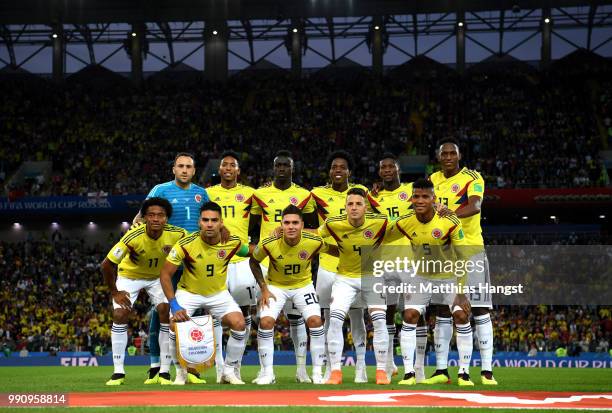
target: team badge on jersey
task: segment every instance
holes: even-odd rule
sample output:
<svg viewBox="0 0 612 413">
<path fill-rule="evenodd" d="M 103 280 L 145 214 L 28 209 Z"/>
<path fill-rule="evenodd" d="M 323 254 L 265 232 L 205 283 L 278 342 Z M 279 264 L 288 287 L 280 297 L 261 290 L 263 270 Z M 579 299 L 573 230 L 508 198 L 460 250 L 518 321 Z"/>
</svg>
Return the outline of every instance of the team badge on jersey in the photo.
<svg viewBox="0 0 612 413">
<path fill-rule="evenodd" d="M 403 191 L 398 194 L 398 198 L 402 201 L 406 201 L 408 198 L 408 194 L 405 192 Z"/>
<path fill-rule="evenodd" d="M 441 230 L 437 228 L 435 228 L 431 233 L 432 237 L 436 239 L 440 239 L 442 236 L 443 235 Z"/>
<path fill-rule="evenodd" d="M 308 257 L 308 252 L 304 250 L 302 250 L 298 253 L 298 257 L 302 260 L 306 260 Z"/>
<path fill-rule="evenodd" d="M 219 250 L 217 253 L 217 257 L 220 259 L 224 259 L 227 255 L 227 252 L 224 250 Z"/>
<path fill-rule="evenodd" d="M 195 197 L 194 196 L 196 202 L 199 203 L 202 201 L 202 197 L 201 194 L 196 194 Z"/>
<path fill-rule="evenodd" d="M 374 235 L 373 231 L 369 230 L 371 229 L 366 229 L 363 233 L 364 238 L 368 239 L 372 239 Z"/>
<path fill-rule="evenodd" d="M 240 194 L 236 194 L 235 199 L 238 202 L 243 202 L 245 199 L 244 195 Z"/>
<path fill-rule="evenodd" d="M 460 190 L 460 185 L 456 183 L 451 186 L 451 192 L 456 193 Z"/>
<path fill-rule="evenodd" d="M 298 204 L 298 200 L 297 198 L 292 196 L 289 200 L 292 205 L 296 205 Z"/>
<path fill-rule="evenodd" d="M 162 249 L 162 250 L 164 253 L 164 254 L 168 255 L 170 252 L 172 248 L 172 246 L 170 245 L 165 245 Z"/>
<path fill-rule="evenodd" d="M 195 328 L 190 329 L 189 334 L 190 339 L 194 342 L 197 343 L 201 342 L 204 338 L 204 334 L 202 330 L 198 328 L 194 327 Z"/>
</svg>

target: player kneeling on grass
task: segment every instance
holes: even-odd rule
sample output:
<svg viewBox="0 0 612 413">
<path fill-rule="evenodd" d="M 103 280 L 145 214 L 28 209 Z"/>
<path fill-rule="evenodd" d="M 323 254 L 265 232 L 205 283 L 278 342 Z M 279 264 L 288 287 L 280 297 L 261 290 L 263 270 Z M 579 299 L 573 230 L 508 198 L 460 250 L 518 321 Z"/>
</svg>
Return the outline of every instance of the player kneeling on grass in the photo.
<svg viewBox="0 0 612 413">
<path fill-rule="evenodd" d="M 320 236 L 303 231 L 304 225 L 302 210 L 293 205 L 289 205 L 283 210 L 281 223 L 282 233 L 265 239 L 256 247 L 250 260 L 250 267 L 261 290 L 259 325 L 257 337 L 259 356 L 263 371 L 253 382 L 260 385 L 273 384 L 275 380 L 273 368 L 273 358 L 274 350 L 273 341 L 275 321 L 287 302 L 291 301 L 305 320 L 310 332 L 310 345 L 313 370 L 312 377 L 315 384 L 323 384 L 322 369 L 325 356 L 325 335 L 318 298 L 312 281 L 311 264 L 313 257 L 322 252 L 328 251 L 328 247 Z M 270 263 L 268 270 L 268 285 L 264 279 L 259 263 L 268 256 Z"/>
<path fill-rule="evenodd" d="M 429 180 L 421 179 L 413 184 L 412 204 L 415 210 L 400 217 L 395 223 L 392 239 L 400 233 L 411 241 L 413 260 L 424 262 L 424 266 L 417 270 L 410 282 L 415 291 L 404 295 L 405 305 L 400 341 L 405 373 L 404 379 L 398 383 L 406 386 L 416 384 L 414 361 L 416 346 L 416 330 L 418 320 L 430 303 L 434 290 L 446 291 L 441 293 L 444 304 L 449 306 L 457 331 L 457 344 L 459 356 L 459 366 L 458 385 L 463 386 L 474 386 L 469 376 L 469 368 L 473 347 L 473 339 L 471 326 L 469 320 L 470 304 L 465 294 L 457 293 L 459 287 L 465 283 L 466 275 L 446 271 L 450 264 L 458 263 L 468 257 L 467 245 L 460 220 L 454 214 L 441 217 L 434 207 L 435 199 L 433 184 Z M 460 274 L 463 278 L 456 278 Z"/>
<path fill-rule="evenodd" d="M 229 262 L 234 255 L 249 256 L 249 247 L 243 244 L 238 236 L 230 236 L 227 243 L 221 243 L 221 207 L 212 201 L 201 205 L 199 221 L 200 231 L 192 234 L 175 244 L 169 254 L 160 274 L 161 283 L 171 309 L 173 323 L 186 321 L 200 308 L 207 310 L 214 317 L 230 328 L 230 337 L 227 343 L 221 382 L 233 384 L 245 384 L 235 374 L 235 369 L 243 355 L 246 341 L 245 320 L 241 310 L 227 290 L 227 270 Z M 177 370 L 176 378 L 174 384 L 184 385 L 186 381 L 187 371 L 176 362 L 176 337 L 173 328 L 170 328 L 170 351 Z M 172 283 L 172 277 L 182 263 L 184 267 L 175 295 Z"/>
<path fill-rule="evenodd" d="M 113 323 L 111 333 L 114 373 L 106 383 L 108 385 L 124 385 L 125 378 L 124 361 L 126 348 L 128 343 L 127 323 L 129 314 L 140 290 L 145 290 L 159 313 L 160 325 L 159 341 L 161 361 L 159 380 L 161 384 L 170 384 L 169 368 L 171 359 L 169 353 L 169 308 L 160 283 L 160 270 L 172 245 L 188 235 L 184 229 L 166 224 L 172 213 L 172 206 L 166 199 L 153 197 L 144 201 L 140 212 L 146 224 L 129 230 L 111 250 L 101 265 L 105 281 L 111 292 L 113 304 Z"/>
</svg>

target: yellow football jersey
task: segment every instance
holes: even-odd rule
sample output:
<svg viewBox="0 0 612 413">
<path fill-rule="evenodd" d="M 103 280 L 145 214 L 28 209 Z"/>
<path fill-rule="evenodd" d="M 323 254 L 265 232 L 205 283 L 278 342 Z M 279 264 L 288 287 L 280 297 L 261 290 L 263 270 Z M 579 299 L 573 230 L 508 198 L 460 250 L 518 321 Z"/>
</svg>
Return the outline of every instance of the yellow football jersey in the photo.
<svg viewBox="0 0 612 413">
<path fill-rule="evenodd" d="M 154 279 L 159 278 L 160 271 L 168 254 L 175 243 L 188 235 L 188 232 L 182 228 L 170 225 L 165 225 L 163 233 L 159 238 L 155 240 L 149 237 L 146 232 L 146 225 L 142 225 L 126 232 L 119 242 L 116 243 L 106 256 L 113 263 L 118 265 L 118 275 L 132 279 Z"/>
<path fill-rule="evenodd" d="M 244 256 L 248 256 L 248 246 L 243 244 L 239 237 L 232 235 L 226 244 L 219 243 L 214 245 L 207 244 L 201 237 L 198 231 L 175 243 L 166 260 L 177 266 L 183 264 L 184 269 L 178 284 L 178 289 L 205 296 L 210 296 L 226 290 L 227 268 L 232 257 L 237 254 Z"/>
<path fill-rule="evenodd" d="M 443 271 L 449 262 L 454 262 L 460 257 L 469 255 L 466 250 L 468 245 L 459 218 L 454 215 L 441 217 L 435 212 L 432 219 L 426 223 L 419 221 L 415 212 L 411 211 L 394 222 L 389 238 L 395 239 L 399 232 L 412 243 L 410 258 L 418 260 L 422 258 L 431 262 L 439 260 L 439 264 L 430 264 L 429 271 L 418 271 L 419 275 L 438 278 L 449 278 L 456 273 Z"/>
<path fill-rule="evenodd" d="M 304 213 L 312 213 L 315 209 L 310 192 L 297 184 L 292 183 L 290 187 L 285 190 L 278 189 L 273 185 L 258 188 L 254 193 L 252 199 L 250 213 L 262 216 L 260 231 L 260 241 L 269 237 L 274 229 L 280 226 L 282 219 L 282 210 L 290 204 L 298 206 Z M 261 263 L 267 267 L 269 261 L 266 259 Z"/>
<path fill-rule="evenodd" d="M 353 227 L 349 222 L 346 214 L 326 219 L 325 223 L 319 227 L 318 232 L 322 238 L 333 237 L 338 246 L 339 252 L 339 262 L 336 271 L 339 275 L 351 278 L 361 278 L 362 274 L 362 270 L 361 255 L 363 247 L 377 247 L 382 243 L 385 236 L 388 225 L 388 216 L 380 214 L 365 213 L 365 221 L 360 227 Z"/>
<path fill-rule="evenodd" d="M 319 225 L 323 225 L 327 218 L 339 216 L 345 213 L 346 201 L 346 194 L 350 188 L 360 188 L 367 192 L 367 188 L 359 184 L 349 184 L 347 189 L 341 192 L 334 190 L 332 185 L 328 185 L 316 187 L 311 191 L 312 197 L 315 204 L 319 221 Z M 339 258 L 325 253 L 320 255 L 319 267 L 331 272 L 337 272 Z M 332 237 L 325 240 L 325 241 L 335 246 L 336 242 Z"/>
<path fill-rule="evenodd" d="M 442 203 L 455 212 L 467 205 L 469 197 L 476 196 L 483 198 L 485 185 L 482 176 L 476 171 L 463 167 L 460 172 L 450 178 L 446 178 L 442 171 L 435 172 L 430 176 L 438 202 Z M 460 218 L 462 224 L 466 239 L 469 245 L 476 245 L 480 246 L 484 245 L 480 220 L 482 215 L 479 213 L 466 218 Z"/>
<path fill-rule="evenodd" d="M 392 191 L 381 189 L 376 196 L 371 195 L 371 200 L 370 202 L 374 211 L 378 213 L 385 214 L 392 220 L 408 213 L 412 208 L 411 198 L 413 190 L 412 183 L 402 183 L 399 187 Z M 409 240 L 405 238 L 389 243 L 389 245 L 410 245 Z"/>
<path fill-rule="evenodd" d="M 219 184 L 206 189 L 210 200 L 220 205 L 222 209 L 222 214 L 223 222 L 230 232 L 230 234 L 238 236 L 245 246 L 249 243 L 248 231 L 252 196 L 255 190 L 249 186 L 238 184 L 234 188 L 227 189 Z M 236 255 L 232 258 L 231 262 L 237 262 L 245 260 L 247 258 Z"/>
<path fill-rule="evenodd" d="M 291 204 L 296 206 L 301 209 L 304 214 L 314 212 L 314 206 L 311 195 L 309 191 L 294 183 L 286 190 L 279 189 L 272 185 L 258 188 L 253 194 L 250 212 L 256 215 L 262 215 L 260 235 L 260 239 L 264 239 L 269 237 L 272 231 L 280 225 L 282 218 L 282 212 L 284 208 Z"/>
<path fill-rule="evenodd" d="M 253 258 L 260 262 L 268 257 L 270 261 L 267 278 L 269 284 L 278 287 L 286 289 L 295 289 L 304 287 L 312 282 L 311 263 L 314 256 L 319 253 L 327 251 L 327 246 L 320 236 L 303 231 L 300 242 L 294 246 L 289 246 L 284 240 L 282 236 L 274 237 L 270 237 L 260 242 L 253 252 Z"/>
</svg>

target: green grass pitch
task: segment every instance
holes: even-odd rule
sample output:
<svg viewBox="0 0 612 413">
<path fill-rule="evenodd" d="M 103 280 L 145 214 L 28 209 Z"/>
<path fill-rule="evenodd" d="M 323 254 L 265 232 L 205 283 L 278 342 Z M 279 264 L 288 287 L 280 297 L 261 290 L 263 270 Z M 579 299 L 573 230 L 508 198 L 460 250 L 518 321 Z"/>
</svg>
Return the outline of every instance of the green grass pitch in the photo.
<svg viewBox="0 0 612 413">
<path fill-rule="evenodd" d="M 110 387 L 103 385 L 112 373 L 112 367 L 0 367 L 0 393 L 48 393 L 81 392 L 147 391 L 214 390 L 229 389 L 230 385 L 216 385 L 214 369 L 207 370 L 203 375 L 209 384 L 181 386 L 148 386 L 143 384 L 147 367 L 143 366 L 126 366 L 126 384 L 122 386 Z M 499 368 L 495 370 L 495 376 L 501 385 L 493 387 L 479 385 L 479 369 L 473 368 L 470 373 L 475 384 L 474 391 L 523 391 L 612 392 L 612 377 L 609 369 L 591 369 Z M 389 386 L 378 386 L 373 383 L 374 369 L 370 368 L 367 372 L 372 383 L 364 384 L 353 384 L 354 368 L 348 367 L 344 368 L 344 384 L 340 386 L 320 386 L 296 383 L 294 379 L 295 366 L 275 366 L 277 384 L 268 386 L 258 386 L 249 383 L 257 374 L 258 366 L 243 366 L 242 377 L 248 384 L 241 386 L 231 386 L 231 390 L 249 390 L 264 389 L 268 390 L 297 389 L 311 390 L 317 388 L 335 390 L 361 389 L 378 390 L 428 390 L 465 391 L 455 384 L 434 386 L 420 385 L 410 387 L 396 385 L 399 376 L 393 378 L 393 383 Z M 215 412 L 219 411 L 262 412 L 270 413 L 283 411 L 287 407 L 203 407 L 172 407 L 172 412 Z M 364 412 L 374 410 L 375 412 L 398 411 L 398 408 L 368 407 L 324 407 L 291 407 L 292 413 L 307 412 Z M 112 413 L 127 412 L 161 412 L 169 407 L 129 407 L 125 408 L 112 408 Z M 102 408 L 70 408 L 71 412 L 83 411 L 92 412 L 102 412 Z M 451 412 L 459 409 L 435 408 L 434 412 Z M 450 372 L 455 383 L 457 369 L 451 368 Z M 495 412 L 517 412 L 511 409 L 494 409 Z M 469 409 L 470 412 L 483 411 L 488 409 Z M 431 374 L 434 368 L 428 367 L 427 375 Z M 27 410 L 30 411 L 46 410 L 39 408 Z M 541 412 L 554 410 L 537 410 Z M 163 406 L 162 399 L 159 406 Z"/>
</svg>

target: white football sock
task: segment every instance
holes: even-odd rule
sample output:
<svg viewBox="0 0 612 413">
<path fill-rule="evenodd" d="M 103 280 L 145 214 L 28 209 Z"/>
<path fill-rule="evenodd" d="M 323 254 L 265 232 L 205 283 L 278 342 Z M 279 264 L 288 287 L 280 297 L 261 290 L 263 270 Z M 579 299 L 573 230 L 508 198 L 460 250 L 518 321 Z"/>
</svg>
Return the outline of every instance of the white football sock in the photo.
<svg viewBox="0 0 612 413">
<path fill-rule="evenodd" d="M 348 315 L 349 315 L 351 332 L 355 349 L 356 357 L 356 366 L 365 366 L 366 347 L 367 343 L 367 337 L 363 309 L 350 309 Z"/>
<path fill-rule="evenodd" d="M 246 334 L 245 330 L 237 331 L 230 329 L 230 336 L 227 343 L 226 348 L 226 353 L 224 365 L 224 369 L 234 369 L 237 365 L 238 362 L 243 356 L 245 348 L 245 340 Z"/>
<path fill-rule="evenodd" d="M 484 371 L 492 371 L 493 346 L 494 342 L 493 327 L 490 314 L 486 314 L 484 315 L 474 317 L 475 323 L 475 327 L 478 340 L 481 359 L 481 369 Z"/>
<path fill-rule="evenodd" d="M 296 365 L 297 369 L 305 369 L 306 362 L 307 350 L 308 337 L 305 325 L 305 320 L 301 317 L 298 319 L 289 319 L 290 325 L 290 336 L 293 342 L 296 359 Z"/>
<path fill-rule="evenodd" d="M 414 360 L 416 345 L 416 324 L 410 324 L 403 322 L 401 331 L 400 336 L 400 343 L 403 361 L 404 365 L 404 374 L 413 373 L 414 371 Z"/>
<path fill-rule="evenodd" d="M 328 361 L 331 365 L 332 370 L 341 370 L 341 361 L 344 344 L 343 327 L 345 315 L 342 311 L 331 311 L 329 327 L 327 333 L 327 339 Z"/>
<path fill-rule="evenodd" d="M 452 319 L 444 317 L 436 317 L 436 322 L 434 332 L 434 339 L 436 355 L 436 370 L 444 370 L 448 368 L 448 356 L 450 343 L 452 336 Z"/>
<path fill-rule="evenodd" d="M 427 343 L 427 338 L 428 326 L 417 326 L 416 331 L 416 353 L 414 365 L 415 369 L 424 369 L 424 361 L 426 353 Z"/>
<path fill-rule="evenodd" d="M 274 333 L 274 329 L 266 330 L 259 328 L 257 334 L 258 351 L 260 363 L 262 367 L 262 374 L 273 374 L 273 366 L 274 346 L 273 341 Z"/>
<path fill-rule="evenodd" d="M 386 312 L 383 310 L 376 310 L 371 312 L 371 318 L 374 330 L 373 345 L 375 353 L 376 363 L 376 370 L 386 370 L 388 354 L 387 353 L 389 336 L 386 327 Z"/>
<path fill-rule="evenodd" d="M 111 330 L 111 337 L 114 369 L 114 373 L 119 374 L 125 374 L 124 365 L 125 355 L 128 339 L 127 328 L 128 330 L 127 324 L 119 324 L 113 323 Z"/>
<path fill-rule="evenodd" d="M 469 370 L 473 348 L 473 339 L 472 328 L 469 322 L 465 324 L 456 324 L 456 339 L 457 347 L 459 355 L 459 374 L 465 373 L 469 374 Z"/>
<path fill-rule="evenodd" d="M 168 373 L 170 368 L 171 362 L 172 361 L 171 356 L 169 352 L 169 324 L 165 323 L 160 323 L 160 328 L 159 332 L 158 339 L 160 350 L 160 369 L 159 373 Z"/>
</svg>

